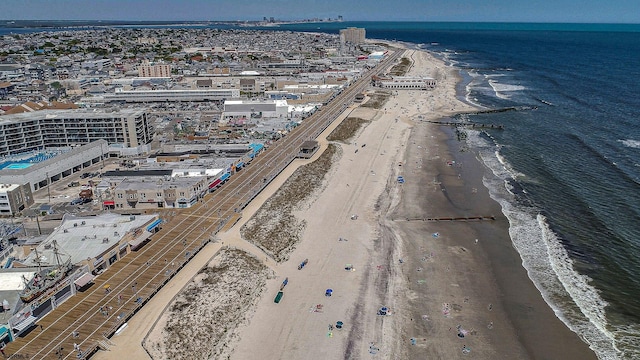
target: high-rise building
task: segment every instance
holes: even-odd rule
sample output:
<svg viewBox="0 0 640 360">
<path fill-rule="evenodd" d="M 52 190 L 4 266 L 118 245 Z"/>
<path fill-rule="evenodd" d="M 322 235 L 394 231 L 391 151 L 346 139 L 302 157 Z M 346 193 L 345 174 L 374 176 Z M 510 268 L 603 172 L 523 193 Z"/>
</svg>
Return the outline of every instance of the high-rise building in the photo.
<svg viewBox="0 0 640 360">
<path fill-rule="evenodd" d="M 350 28 L 340 30 L 340 39 L 342 44 L 348 43 L 353 45 L 356 44 L 361 44 L 365 42 L 366 34 L 366 30 L 363 28 L 348 27 Z"/>
<path fill-rule="evenodd" d="M 102 139 L 106 140 L 109 145 L 117 144 L 124 147 L 136 147 L 149 143 L 152 139 L 152 135 L 146 112 L 142 110 L 128 109 L 120 109 L 116 111 L 70 110 L 44 110 L 33 112 L 10 115 L 5 115 L 0 118 L 0 156 L 8 156 L 14 154 L 50 148 L 61 148 L 71 146 L 78 146 Z"/>
<path fill-rule="evenodd" d="M 152 65 L 148 63 L 138 65 L 138 72 L 140 77 L 171 77 L 171 66 L 168 64 L 156 64 Z"/>
</svg>

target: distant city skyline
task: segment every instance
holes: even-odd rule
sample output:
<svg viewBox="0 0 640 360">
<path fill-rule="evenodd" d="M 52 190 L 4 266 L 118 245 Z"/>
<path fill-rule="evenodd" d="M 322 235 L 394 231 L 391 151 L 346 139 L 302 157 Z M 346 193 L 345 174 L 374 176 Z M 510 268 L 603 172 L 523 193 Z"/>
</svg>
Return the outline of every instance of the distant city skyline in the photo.
<svg viewBox="0 0 640 360">
<path fill-rule="evenodd" d="M 378 1 L 356 0 L 347 1 L 327 0 L 118 0 L 1 0 L 0 5 L 0 20 L 125 20 L 152 21 L 261 20 L 266 17 L 285 21 L 318 18 L 322 19 L 343 17 L 345 21 L 453 21 L 476 22 L 573 22 L 596 23 L 640 23 L 640 0 L 617 0 L 613 1 L 595 0 L 423 0 L 393 0 Z"/>
</svg>

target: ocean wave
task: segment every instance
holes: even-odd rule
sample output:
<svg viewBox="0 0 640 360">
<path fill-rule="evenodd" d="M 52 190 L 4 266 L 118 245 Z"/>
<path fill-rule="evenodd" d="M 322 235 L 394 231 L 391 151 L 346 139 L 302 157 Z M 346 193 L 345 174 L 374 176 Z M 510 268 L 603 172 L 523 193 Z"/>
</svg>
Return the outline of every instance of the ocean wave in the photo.
<svg viewBox="0 0 640 360">
<path fill-rule="evenodd" d="M 607 303 L 600 295 L 596 288 L 590 285 L 591 280 L 588 276 L 582 275 L 576 272 L 567 251 L 555 233 L 551 230 L 545 217 L 539 214 L 536 219 L 541 230 L 542 239 L 546 245 L 549 263 L 559 281 L 579 308 L 584 316 L 590 321 L 588 325 L 574 320 L 566 319 L 565 323 L 571 328 L 573 327 L 579 330 L 579 334 L 585 338 L 594 350 L 598 350 L 598 354 L 607 354 L 599 358 L 616 359 L 618 352 L 613 341 L 615 337 L 608 329 L 608 324 L 605 311 Z M 599 333 L 592 332 L 591 325 L 595 326 Z"/>
<path fill-rule="evenodd" d="M 494 90 L 494 91 L 499 92 L 505 92 L 520 91 L 528 89 L 524 86 L 520 85 L 508 84 L 500 83 L 495 80 L 491 79 L 489 79 L 489 83 Z"/>
<path fill-rule="evenodd" d="M 636 149 L 640 148 L 640 140 L 626 139 L 624 140 L 617 140 L 620 142 L 625 146 L 632 148 L 636 148 Z"/>
<path fill-rule="evenodd" d="M 613 161 L 606 155 L 602 153 L 597 149 L 591 145 L 582 137 L 576 134 L 569 134 L 568 136 L 576 141 L 577 143 L 591 154 L 592 154 L 595 159 L 599 159 L 602 163 L 609 167 L 613 169 L 620 175 L 622 180 L 629 182 L 629 184 L 639 185 L 640 183 L 638 180 L 633 177 L 633 175 L 629 174 L 620 167 L 617 162 Z"/>
<path fill-rule="evenodd" d="M 618 359 L 624 353 L 616 348 L 616 335 L 609 330 L 605 312 L 606 303 L 600 296 L 597 290 L 589 284 L 590 278 L 576 272 L 573 267 L 573 263 L 559 238 L 550 228 L 545 217 L 534 207 L 521 204 L 512 190 L 504 186 L 515 182 L 514 172 L 508 162 L 496 150 L 496 146 L 478 136 L 469 136 L 470 143 L 480 150 L 481 159 L 492 172 L 494 176 L 484 176 L 483 183 L 489 190 L 491 197 L 499 203 L 510 224 L 509 232 L 514 248 L 518 251 L 529 277 L 538 289 L 547 303 L 554 311 L 557 317 L 585 341 L 600 359 Z"/>
</svg>

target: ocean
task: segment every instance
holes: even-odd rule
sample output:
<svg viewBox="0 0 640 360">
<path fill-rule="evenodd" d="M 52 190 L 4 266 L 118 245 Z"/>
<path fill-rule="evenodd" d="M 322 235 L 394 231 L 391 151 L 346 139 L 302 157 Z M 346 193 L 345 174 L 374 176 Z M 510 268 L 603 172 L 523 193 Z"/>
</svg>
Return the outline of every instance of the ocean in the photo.
<svg viewBox="0 0 640 360">
<path fill-rule="evenodd" d="M 351 26 L 366 28 L 368 38 L 402 41 L 433 52 L 450 64 L 459 67 L 463 80 L 459 97 L 487 109 L 512 109 L 508 111 L 458 116 L 462 122 L 502 124 L 504 129 L 468 130 L 467 142 L 479 155 L 487 168 L 484 183 L 509 220 L 512 243 L 519 253 L 531 279 L 560 319 L 589 344 L 601 359 L 639 359 L 640 354 L 640 121 L 640 70 L 637 61 L 640 56 L 640 25 L 622 24 L 519 24 L 497 23 L 344 22 L 340 23 L 294 24 L 264 29 L 337 33 L 339 29 Z M 36 31 L 22 28 L 19 32 Z"/>
<path fill-rule="evenodd" d="M 484 181 L 493 199 L 499 202 L 510 223 L 509 234 L 531 279 L 560 319 L 589 344 L 601 359 L 640 359 L 640 96 L 640 70 L 636 59 L 640 57 L 640 25 L 584 24 L 424 23 L 370 23 L 288 24 L 280 28 L 297 31 L 337 32 L 341 27 L 354 26 L 366 28 L 368 38 L 403 41 L 434 52 L 448 63 L 460 68 L 463 80 L 460 97 L 487 109 L 514 108 L 510 111 L 458 116 L 459 121 L 503 125 L 504 129 L 468 131 L 467 141 L 488 168 Z"/>
</svg>

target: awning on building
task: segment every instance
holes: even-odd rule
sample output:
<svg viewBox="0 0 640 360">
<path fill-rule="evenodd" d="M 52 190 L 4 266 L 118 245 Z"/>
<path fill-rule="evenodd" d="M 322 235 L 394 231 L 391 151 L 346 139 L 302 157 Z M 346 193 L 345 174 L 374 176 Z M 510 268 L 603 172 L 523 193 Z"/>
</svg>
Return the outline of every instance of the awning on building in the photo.
<svg viewBox="0 0 640 360">
<path fill-rule="evenodd" d="M 89 283 L 92 282 L 95 277 L 90 273 L 85 273 L 74 281 L 74 284 L 79 288 L 81 288 L 85 286 Z"/>
<path fill-rule="evenodd" d="M 162 223 L 162 219 L 157 219 L 148 226 L 147 225 L 146 231 L 150 232 Z"/>
<path fill-rule="evenodd" d="M 209 189 L 211 189 L 215 187 L 221 183 L 223 181 L 220 179 L 216 179 L 216 180 L 212 182 L 209 186 Z"/>
<path fill-rule="evenodd" d="M 152 233 L 147 231 L 143 231 L 143 233 L 138 237 L 130 241 L 129 240 L 130 247 L 131 245 L 132 250 L 134 250 L 141 246 L 152 234 Z"/>
<path fill-rule="evenodd" d="M 14 332 L 16 333 L 20 333 L 26 329 L 27 329 L 33 325 L 37 319 L 37 318 L 31 315 L 24 320 L 13 327 Z"/>
<path fill-rule="evenodd" d="M 115 205 L 115 201 L 104 201 L 103 204 L 105 206 L 113 206 Z"/>
</svg>

